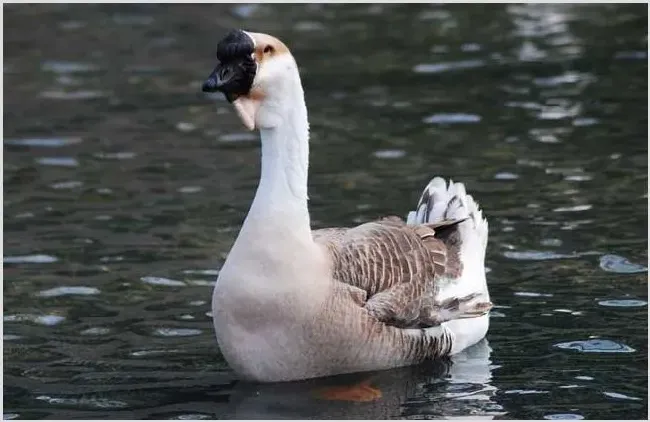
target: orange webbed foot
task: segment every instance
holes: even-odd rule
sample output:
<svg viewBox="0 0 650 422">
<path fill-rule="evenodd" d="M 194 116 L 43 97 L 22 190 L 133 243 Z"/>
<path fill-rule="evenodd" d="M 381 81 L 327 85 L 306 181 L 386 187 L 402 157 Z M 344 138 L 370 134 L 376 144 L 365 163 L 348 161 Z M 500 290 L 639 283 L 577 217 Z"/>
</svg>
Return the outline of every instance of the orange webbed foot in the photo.
<svg viewBox="0 0 650 422">
<path fill-rule="evenodd" d="M 380 389 L 375 388 L 370 385 L 370 380 L 351 385 L 326 387 L 315 391 L 315 395 L 320 399 L 327 400 L 347 401 L 356 402 L 370 402 L 378 399 L 382 397 L 382 393 Z"/>
</svg>

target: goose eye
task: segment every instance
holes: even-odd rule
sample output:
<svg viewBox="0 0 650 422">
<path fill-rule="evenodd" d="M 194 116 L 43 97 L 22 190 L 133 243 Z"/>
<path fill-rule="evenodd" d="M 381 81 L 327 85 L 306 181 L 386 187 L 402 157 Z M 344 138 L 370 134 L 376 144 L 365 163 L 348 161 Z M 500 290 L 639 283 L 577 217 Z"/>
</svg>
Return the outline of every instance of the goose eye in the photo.
<svg viewBox="0 0 650 422">
<path fill-rule="evenodd" d="M 275 50 L 274 49 L 272 46 L 268 45 L 264 48 L 263 52 L 266 53 L 271 53 Z"/>
</svg>

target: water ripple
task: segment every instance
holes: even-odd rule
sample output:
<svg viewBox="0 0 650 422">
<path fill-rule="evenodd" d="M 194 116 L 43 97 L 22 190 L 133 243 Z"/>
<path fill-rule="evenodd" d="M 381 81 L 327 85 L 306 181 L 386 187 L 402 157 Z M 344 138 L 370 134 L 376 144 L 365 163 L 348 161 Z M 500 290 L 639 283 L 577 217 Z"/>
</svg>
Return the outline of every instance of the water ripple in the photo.
<svg viewBox="0 0 650 422">
<path fill-rule="evenodd" d="M 196 336 L 202 334 L 202 330 L 197 329 L 183 328 L 159 328 L 154 330 L 153 334 L 157 336 L 168 337 L 177 337 Z"/>
<path fill-rule="evenodd" d="M 612 392 L 603 392 L 604 395 L 611 398 L 627 400 L 642 400 L 641 398 L 625 395 L 620 393 Z"/>
<path fill-rule="evenodd" d="M 94 336 L 108 335 L 111 331 L 109 328 L 103 327 L 91 327 L 80 332 L 81 335 Z"/>
<path fill-rule="evenodd" d="M 398 149 L 386 149 L 384 150 L 378 150 L 373 153 L 373 154 L 376 158 L 383 159 L 395 159 L 404 157 L 406 155 L 406 151 Z"/>
<path fill-rule="evenodd" d="M 611 299 L 609 300 L 604 300 L 598 301 L 599 305 L 607 307 L 626 308 L 635 308 L 647 306 L 648 302 L 643 300 L 629 299 Z"/>
<path fill-rule="evenodd" d="M 65 320 L 65 317 L 60 315 L 46 315 L 24 314 L 11 314 L 9 315 L 4 315 L 3 320 L 5 323 L 10 322 L 22 322 L 27 321 L 46 326 L 52 326 L 57 325 Z"/>
<path fill-rule="evenodd" d="M 40 291 L 37 295 L 41 297 L 55 297 L 73 295 L 95 295 L 100 293 L 99 289 L 93 287 L 79 286 L 62 286 L 46 290 Z"/>
<path fill-rule="evenodd" d="M 42 70 L 57 73 L 84 73 L 96 71 L 100 69 L 98 66 L 93 64 L 80 62 L 62 61 L 52 60 L 48 60 L 43 63 L 41 67 Z"/>
<path fill-rule="evenodd" d="M 3 143 L 6 145 L 18 146 L 39 147 L 53 148 L 58 147 L 62 147 L 66 146 L 80 143 L 83 139 L 74 137 L 69 138 L 61 137 L 62 138 L 56 137 L 46 138 L 34 138 L 12 139 L 4 139 Z"/>
<path fill-rule="evenodd" d="M 176 287 L 177 286 L 186 286 L 186 283 L 182 281 L 169 279 L 161 277 L 145 276 L 140 279 L 145 283 L 153 285 L 172 286 Z"/>
<path fill-rule="evenodd" d="M 481 121 L 481 116 L 473 114 L 461 113 L 439 113 L 426 117 L 423 121 L 424 123 L 431 124 L 445 124 L 468 123 L 477 123 Z"/>
<path fill-rule="evenodd" d="M 108 96 L 107 92 L 92 90 L 80 90 L 74 91 L 52 90 L 46 90 L 39 95 L 44 98 L 52 99 L 65 100 L 83 100 L 96 99 Z"/>
<path fill-rule="evenodd" d="M 554 347 L 566 350 L 574 350 L 585 353 L 634 353 L 636 350 L 622 343 L 619 343 L 611 340 L 603 339 L 591 339 L 589 340 L 584 340 L 567 342 L 555 344 Z"/>
<path fill-rule="evenodd" d="M 43 165 L 48 166 L 71 167 L 76 167 L 80 164 L 75 158 L 71 157 L 44 157 L 36 160 L 37 163 Z"/>
<path fill-rule="evenodd" d="M 20 264 L 25 263 L 36 264 L 40 264 L 57 262 L 58 258 L 54 256 L 41 254 L 37 254 L 33 255 L 13 256 L 3 256 L 3 264 Z"/>
<path fill-rule="evenodd" d="M 122 160 L 131 159 L 135 158 L 137 154 L 134 152 L 123 151 L 125 152 L 119 152 L 111 153 L 101 152 L 93 154 L 94 158 L 109 160 Z"/>
<path fill-rule="evenodd" d="M 579 205 L 564 207 L 559 207 L 552 210 L 555 212 L 578 212 L 590 210 L 593 206 L 589 204 L 582 204 L 584 205 Z"/>
<path fill-rule="evenodd" d="M 647 272 L 648 268 L 642 265 L 632 263 L 627 259 L 618 255 L 608 254 L 601 257 L 599 262 L 600 268 L 604 270 L 609 272 L 620 273 L 640 273 Z"/>
<path fill-rule="evenodd" d="M 258 139 L 256 135 L 252 133 L 239 132 L 237 133 L 224 134 L 219 137 L 219 141 L 225 143 L 233 143 L 246 142 L 255 141 Z"/>
<path fill-rule="evenodd" d="M 36 400 L 44 401 L 50 404 L 56 405 L 88 407 L 92 408 L 109 409 L 116 409 L 128 407 L 127 403 L 122 401 L 99 398 L 91 398 L 83 397 L 79 398 L 67 397 L 59 397 L 44 395 L 36 396 Z"/>
<path fill-rule="evenodd" d="M 519 260 L 527 260 L 538 261 L 549 260 L 562 259 L 575 258 L 581 256 L 578 254 L 567 254 L 557 253 L 549 251 L 543 251 L 530 250 L 526 251 L 506 251 L 502 254 L 507 258 Z"/>
<path fill-rule="evenodd" d="M 555 420 L 580 420 L 584 419 L 584 416 L 580 415 L 581 414 L 568 413 L 560 413 L 558 414 L 552 414 L 544 415 L 544 419 Z"/>
<path fill-rule="evenodd" d="M 484 60 L 476 59 L 470 60 L 465 60 L 450 62 L 445 62 L 426 64 L 419 64 L 414 67 L 413 70 L 416 73 L 425 73 L 429 74 L 434 73 L 439 73 L 457 70 L 476 68 L 484 66 L 486 64 Z"/>
<path fill-rule="evenodd" d="M 509 172 L 500 172 L 496 174 L 495 173 L 494 178 L 496 180 L 515 180 L 519 178 L 519 175 Z"/>
</svg>

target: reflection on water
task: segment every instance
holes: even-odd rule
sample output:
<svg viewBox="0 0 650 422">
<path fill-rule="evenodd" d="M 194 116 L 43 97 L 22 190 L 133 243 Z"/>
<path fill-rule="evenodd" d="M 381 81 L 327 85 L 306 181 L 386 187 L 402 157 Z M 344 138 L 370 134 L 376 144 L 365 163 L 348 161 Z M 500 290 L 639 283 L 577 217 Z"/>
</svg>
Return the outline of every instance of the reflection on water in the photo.
<svg viewBox="0 0 650 422">
<path fill-rule="evenodd" d="M 400 5 L 396 4 L 220 5 L 49 5 L 5 6 L 4 83 L 4 418 L 101 418 L 348 417 L 643 418 L 647 412 L 647 9 L 640 5 Z M 244 132 L 224 98 L 199 93 L 202 80 L 214 64 L 215 42 L 232 26 L 276 34 L 289 44 L 301 67 L 312 128 L 310 190 L 312 221 L 316 227 L 357 224 L 387 214 L 404 214 L 415 203 L 422 187 L 435 174 L 465 182 L 490 219 L 490 242 L 486 264 L 494 308 L 488 340 L 448 362 L 362 375 L 270 387 L 237 383 L 219 353 L 211 326 L 210 294 L 220 268 L 251 201 L 259 171 L 259 145 L 255 134 Z M 359 404 L 320 402 L 310 395 L 313 387 L 365 379 L 384 393 L 379 401 Z"/>
<path fill-rule="evenodd" d="M 453 358 L 452 362 L 433 362 L 423 365 L 372 373 L 358 374 L 292 383 L 266 385 L 238 383 L 233 388 L 224 417 L 236 419 L 308 419 L 390 419 L 400 417 L 404 418 L 481 416 L 489 419 L 504 414 L 502 407 L 493 400 L 496 390 L 490 383 L 491 377 L 490 348 L 487 341 L 483 341 Z M 326 400 L 319 397 L 318 392 L 327 387 L 358 384 L 365 381 L 373 388 L 381 391 L 381 398 L 368 402 L 347 402 Z"/>
</svg>

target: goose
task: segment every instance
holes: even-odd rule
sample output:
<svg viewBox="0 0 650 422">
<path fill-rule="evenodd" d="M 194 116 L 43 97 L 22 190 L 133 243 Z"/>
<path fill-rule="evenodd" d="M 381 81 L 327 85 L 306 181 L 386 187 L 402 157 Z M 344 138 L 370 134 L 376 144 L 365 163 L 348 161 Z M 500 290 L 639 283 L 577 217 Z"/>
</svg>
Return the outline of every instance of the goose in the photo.
<svg viewBox="0 0 650 422">
<path fill-rule="evenodd" d="M 228 365 L 241 379 L 257 382 L 283 382 L 349 373 L 384 370 L 451 356 L 480 341 L 487 334 L 490 303 L 484 265 L 489 226 L 473 197 L 466 193 L 464 185 L 435 176 L 424 189 L 415 209 L 404 219 L 391 216 L 352 227 L 339 227 L 311 230 L 308 202 L 309 123 L 303 89 L 296 61 L 285 44 L 273 36 L 239 30 L 230 31 L 217 45 L 217 65 L 202 86 L 203 92 L 222 92 L 248 130 L 258 130 L 261 138 L 261 174 L 256 193 L 239 233 L 219 273 L 212 297 L 213 324 L 219 348 Z"/>
</svg>

